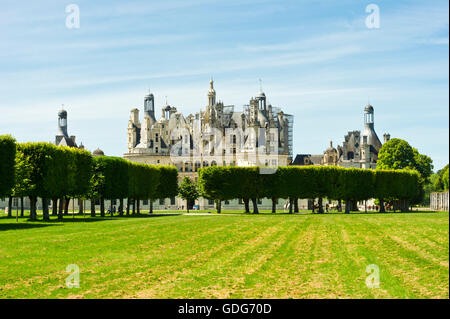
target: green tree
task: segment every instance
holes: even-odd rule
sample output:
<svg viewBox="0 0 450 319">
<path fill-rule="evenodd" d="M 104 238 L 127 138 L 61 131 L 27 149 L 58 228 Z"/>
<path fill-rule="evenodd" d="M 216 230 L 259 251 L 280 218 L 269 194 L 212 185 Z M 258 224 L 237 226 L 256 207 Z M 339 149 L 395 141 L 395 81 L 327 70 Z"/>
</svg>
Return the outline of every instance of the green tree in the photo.
<svg viewBox="0 0 450 319">
<path fill-rule="evenodd" d="M 15 184 L 15 168 L 16 146 L 16 141 L 12 136 L 8 135 L 0 135 L 0 198 L 3 197 L 9 196 L 10 200 L 8 206 L 8 216 L 11 216 L 12 209 L 11 211 L 12 196 L 13 188 Z"/>
<path fill-rule="evenodd" d="M 442 176 L 443 184 L 443 189 L 447 191 L 449 190 L 449 168 L 447 164 L 447 167 L 445 171 Z"/>
<path fill-rule="evenodd" d="M 67 176 L 68 172 L 67 168 L 68 164 L 64 155 L 64 151 L 52 144 L 48 143 L 18 143 L 16 158 L 18 163 L 27 163 L 27 165 L 19 165 L 19 169 L 24 169 L 19 173 L 23 178 L 23 182 L 17 183 L 17 189 L 22 189 L 22 194 L 30 197 L 30 220 L 36 220 L 36 205 L 38 197 L 42 198 L 43 202 L 44 215 L 44 219 L 48 219 L 48 210 L 46 211 L 47 198 L 59 197 L 62 194 L 67 194 L 68 189 Z"/>
<path fill-rule="evenodd" d="M 190 202 L 197 200 L 199 197 L 199 191 L 197 186 L 189 177 L 185 176 L 182 181 L 179 187 L 179 193 L 180 197 L 186 200 L 186 205 L 187 211 L 189 214 L 189 206 Z"/>
<path fill-rule="evenodd" d="M 380 150 L 378 156 L 377 169 L 412 169 L 418 171 L 420 175 L 419 182 L 420 186 L 415 197 L 411 201 L 417 204 L 423 201 L 425 193 L 424 187 L 432 173 L 433 166 L 431 158 L 418 152 L 418 150 L 410 146 L 409 143 L 401 139 L 394 138 L 385 143 Z"/>
<path fill-rule="evenodd" d="M 176 168 L 177 167 L 162 165 L 157 167 L 160 175 L 159 176 L 160 181 L 157 186 L 155 190 L 150 197 L 150 213 L 152 213 L 152 206 L 153 200 L 160 199 L 172 198 L 178 195 L 178 172 Z"/>
<path fill-rule="evenodd" d="M 230 199 L 231 194 L 230 190 L 233 180 L 232 176 L 233 172 L 237 173 L 236 168 L 226 167 L 212 166 L 210 167 L 202 168 L 199 172 L 199 189 L 201 196 L 215 201 L 217 213 L 221 213 L 221 201 Z"/>
</svg>

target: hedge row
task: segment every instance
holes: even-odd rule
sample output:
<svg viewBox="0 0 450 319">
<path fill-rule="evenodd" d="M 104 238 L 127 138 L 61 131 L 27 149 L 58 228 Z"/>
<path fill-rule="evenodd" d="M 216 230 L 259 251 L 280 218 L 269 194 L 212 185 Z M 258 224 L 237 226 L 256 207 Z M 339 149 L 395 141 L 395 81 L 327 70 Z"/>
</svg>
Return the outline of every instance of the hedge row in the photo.
<svg viewBox="0 0 450 319">
<path fill-rule="evenodd" d="M 249 200 L 253 203 L 254 212 L 258 212 L 257 199 L 268 198 L 273 200 L 272 211 L 275 212 L 275 203 L 277 199 L 290 199 L 290 209 L 298 210 L 298 199 L 319 199 L 319 210 L 323 211 L 321 203 L 324 198 L 346 202 L 346 213 L 358 201 L 374 198 L 380 199 L 381 203 L 380 208 L 384 209 L 383 201 L 402 200 L 402 210 L 407 209 L 409 200 L 415 197 L 419 189 L 419 175 L 416 171 L 408 170 L 378 170 L 347 168 L 332 166 L 292 166 L 273 168 L 271 174 L 266 174 L 268 169 L 264 167 L 224 167 L 214 166 L 201 169 L 199 173 L 199 187 L 204 197 L 217 201 L 220 212 L 220 202 L 224 200 L 242 199 L 247 213 L 249 209 Z"/>
<path fill-rule="evenodd" d="M 53 199 L 53 214 L 62 219 L 64 213 L 68 213 L 68 204 L 71 198 L 91 199 L 91 215 L 95 216 L 95 201 L 100 200 L 101 216 L 105 216 L 104 199 L 120 199 L 119 213 L 123 214 L 124 210 L 123 199 L 128 197 L 127 214 L 131 203 L 134 214 L 137 201 L 137 210 L 139 214 L 139 203 L 141 199 L 156 199 L 176 196 L 178 191 L 176 167 L 155 166 L 130 162 L 121 158 L 104 156 L 94 157 L 87 151 L 74 148 L 58 146 L 48 143 L 16 143 L 11 137 L 0 137 L 0 172 L 2 186 L 0 195 L 5 196 L 23 197 L 28 196 L 30 200 L 30 216 L 31 220 L 36 220 L 36 205 L 38 197 L 42 199 L 43 213 L 44 219 L 49 219 L 48 200 Z"/>
<path fill-rule="evenodd" d="M 16 144 L 15 139 L 9 135 L 0 135 L 0 198 L 4 197 L 9 195 L 14 185 L 15 178 L 14 169 L 15 162 Z"/>
</svg>

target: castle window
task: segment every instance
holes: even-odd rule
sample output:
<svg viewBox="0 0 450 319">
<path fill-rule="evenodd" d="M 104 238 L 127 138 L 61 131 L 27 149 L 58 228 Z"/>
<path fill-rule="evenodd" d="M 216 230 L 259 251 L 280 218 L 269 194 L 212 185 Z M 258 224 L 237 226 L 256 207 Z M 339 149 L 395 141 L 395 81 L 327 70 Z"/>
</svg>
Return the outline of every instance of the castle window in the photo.
<svg viewBox="0 0 450 319">
<path fill-rule="evenodd" d="M 155 147 L 155 153 L 158 153 L 158 147 Z"/>
<path fill-rule="evenodd" d="M 170 200 L 170 204 L 173 205 L 175 205 L 175 197 L 172 197 Z"/>
<path fill-rule="evenodd" d="M 155 138 L 155 142 L 159 143 L 157 142 L 159 142 L 159 138 L 158 133 L 156 133 Z"/>
<path fill-rule="evenodd" d="M 164 205 L 165 203 L 165 199 L 160 199 L 159 202 L 160 205 Z"/>
</svg>

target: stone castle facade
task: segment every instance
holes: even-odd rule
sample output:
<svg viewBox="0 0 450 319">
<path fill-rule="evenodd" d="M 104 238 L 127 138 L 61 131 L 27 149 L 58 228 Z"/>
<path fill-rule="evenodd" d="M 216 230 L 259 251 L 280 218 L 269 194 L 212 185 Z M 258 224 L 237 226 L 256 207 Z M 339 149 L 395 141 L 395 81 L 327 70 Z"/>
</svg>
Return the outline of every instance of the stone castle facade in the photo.
<svg viewBox="0 0 450 319">
<path fill-rule="evenodd" d="M 198 170 L 203 167 L 214 166 L 281 166 L 289 165 L 292 160 L 292 136 L 293 116 L 286 113 L 268 103 L 265 93 L 261 90 L 256 96 L 251 98 L 249 104 L 244 106 L 243 111 L 235 111 L 234 105 L 226 105 L 221 101 L 217 100 L 213 82 L 211 78 L 205 109 L 185 117 L 176 107 L 166 105 L 162 107 L 160 120 L 156 120 L 154 95 L 150 92 L 144 97 L 143 116 L 141 121 L 139 114 L 139 109 L 133 107 L 128 124 L 127 139 L 128 151 L 123 157 L 131 161 L 159 165 L 173 165 L 177 167 L 180 179 L 187 175 L 196 181 Z M 213 203 L 209 204 L 204 199 L 198 202 L 200 208 L 212 207 Z M 176 203 L 181 206 L 186 204 L 180 199 L 176 199 Z"/>
</svg>

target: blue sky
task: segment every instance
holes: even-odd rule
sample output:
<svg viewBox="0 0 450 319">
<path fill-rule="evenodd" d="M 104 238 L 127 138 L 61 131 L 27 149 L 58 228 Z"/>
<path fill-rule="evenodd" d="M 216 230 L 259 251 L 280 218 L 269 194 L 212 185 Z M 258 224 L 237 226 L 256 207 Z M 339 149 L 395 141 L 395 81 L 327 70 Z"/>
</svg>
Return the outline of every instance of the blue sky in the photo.
<svg viewBox="0 0 450 319">
<path fill-rule="evenodd" d="M 57 113 L 63 103 L 68 112 L 69 134 L 73 135 L 89 149 L 102 148 L 106 154 L 120 156 L 126 152 L 126 131 L 130 108 L 143 106 L 143 97 L 149 88 L 155 93 L 158 119 L 166 96 L 170 104 L 186 115 L 204 109 L 210 76 L 214 77 L 218 98 L 240 110 L 259 89 L 259 77 L 270 103 L 294 115 L 294 153 L 321 154 L 328 146 L 330 140 L 340 145 L 347 131 L 363 129 L 363 109 L 369 99 L 375 110 L 375 128 L 381 140 L 384 132 L 404 139 L 434 160 L 435 170 L 449 162 L 449 30 L 448 1 L 346 1 L 295 0 L 289 1 L 247 0 L 208 1 L 204 0 L 130 1 L 35 1 L 31 2 L 2 0 L 0 15 L 0 134 L 10 133 L 20 141 L 53 141 L 57 130 Z M 80 7 L 80 29 L 67 29 L 65 7 L 73 2 Z M 373 3 L 380 7 L 380 29 L 366 28 L 366 6 Z"/>
</svg>

